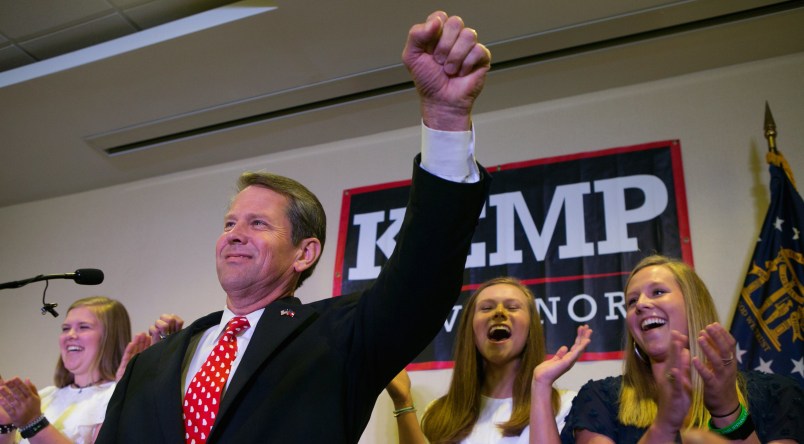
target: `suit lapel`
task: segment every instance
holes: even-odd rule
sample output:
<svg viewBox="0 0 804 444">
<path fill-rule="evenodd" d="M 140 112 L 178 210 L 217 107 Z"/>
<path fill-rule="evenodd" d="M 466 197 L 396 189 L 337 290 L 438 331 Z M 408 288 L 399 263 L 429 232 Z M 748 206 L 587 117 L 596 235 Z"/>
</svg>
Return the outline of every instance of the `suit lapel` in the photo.
<svg viewBox="0 0 804 444">
<path fill-rule="evenodd" d="M 260 319 L 245 353 L 221 402 L 218 418 L 222 420 L 243 389 L 261 367 L 266 365 L 276 351 L 297 332 L 302 330 L 309 322 L 317 317 L 317 313 L 311 308 L 304 306 L 296 297 L 289 297 L 274 302 L 267 306 Z M 214 427 L 211 435 L 216 435 Z"/>
</svg>

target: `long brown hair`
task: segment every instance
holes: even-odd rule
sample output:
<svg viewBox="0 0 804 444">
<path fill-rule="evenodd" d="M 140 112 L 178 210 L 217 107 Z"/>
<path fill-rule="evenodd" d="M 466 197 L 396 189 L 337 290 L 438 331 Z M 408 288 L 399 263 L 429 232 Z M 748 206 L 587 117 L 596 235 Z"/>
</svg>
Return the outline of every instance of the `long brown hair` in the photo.
<svg viewBox="0 0 804 444">
<path fill-rule="evenodd" d="M 422 417 L 422 430 L 431 443 L 457 443 L 469 435 L 477 420 L 480 412 L 481 390 L 484 374 L 483 356 L 478 351 L 474 341 L 473 322 L 477 297 L 482 291 L 491 286 L 504 284 L 514 286 L 525 294 L 530 315 L 530 322 L 527 341 L 520 356 L 521 360 L 514 383 L 513 392 L 513 407 L 510 419 L 506 422 L 498 424 L 504 436 L 519 436 L 529 423 L 530 411 L 531 381 L 534 368 L 545 359 L 546 348 L 542 325 L 536 306 L 533 293 L 517 279 L 510 277 L 498 277 L 481 284 L 470 297 L 463 310 L 456 338 L 454 366 L 450 387 L 446 395 L 436 400 Z M 560 400 L 558 392 L 554 387 L 551 394 L 551 402 L 554 412 L 558 411 Z"/>
<path fill-rule="evenodd" d="M 618 418 L 622 424 L 645 428 L 654 422 L 657 412 L 658 388 L 651 369 L 651 364 L 639 358 L 634 350 L 637 346 L 630 332 L 626 327 L 624 348 L 625 356 L 623 363 L 623 380 L 620 395 L 620 404 Z M 659 255 L 652 255 L 641 260 L 631 272 L 625 286 L 625 292 L 636 273 L 650 266 L 662 266 L 671 272 L 680 288 L 684 301 L 687 324 L 687 330 L 690 335 L 696 334 L 710 324 L 718 321 L 718 315 L 712 298 L 705 284 L 691 267 L 682 261 Z M 703 382 L 697 372 L 691 371 L 692 396 L 690 410 L 687 417 L 687 427 L 705 427 L 711 416 L 703 403 Z M 694 339 L 689 341 L 690 358 L 696 357 L 704 363 L 708 360 Z M 738 374 L 737 388 L 740 401 L 747 406 L 747 400 L 744 395 L 744 379 Z M 640 350 L 641 355 L 647 359 L 645 352 Z"/>
<path fill-rule="evenodd" d="M 92 311 L 103 327 L 100 350 L 93 363 L 99 370 L 101 381 L 113 381 L 127 345 L 131 340 L 131 329 L 129 316 L 124 306 L 118 301 L 102 296 L 93 296 L 77 300 L 68 308 L 68 312 L 74 308 L 85 307 Z M 74 383 L 74 375 L 65 368 L 62 358 L 59 356 L 54 377 L 55 386 L 61 388 Z"/>
</svg>

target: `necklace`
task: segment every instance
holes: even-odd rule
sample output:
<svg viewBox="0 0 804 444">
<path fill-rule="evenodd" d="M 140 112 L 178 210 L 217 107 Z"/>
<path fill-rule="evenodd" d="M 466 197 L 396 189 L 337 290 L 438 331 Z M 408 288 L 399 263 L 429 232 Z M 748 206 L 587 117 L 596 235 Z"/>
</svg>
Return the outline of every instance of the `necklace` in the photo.
<svg viewBox="0 0 804 444">
<path fill-rule="evenodd" d="M 81 394 L 83 390 L 83 389 L 91 387 L 104 382 L 102 379 L 100 380 L 94 381 L 86 385 L 82 386 L 79 385 L 74 382 L 71 385 L 71 387 L 79 389 L 78 393 Z"/>
</svg>

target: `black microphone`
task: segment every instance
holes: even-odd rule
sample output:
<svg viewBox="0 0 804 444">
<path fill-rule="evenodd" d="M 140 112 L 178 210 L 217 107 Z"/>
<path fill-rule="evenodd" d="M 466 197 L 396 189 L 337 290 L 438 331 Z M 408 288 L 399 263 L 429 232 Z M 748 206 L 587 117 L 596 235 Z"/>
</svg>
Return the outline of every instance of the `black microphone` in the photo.
<svg viewBox="0 0 804 444">
<path fill-rule="evenodd" d="M 86 269 L 79 269 L 72 273 L 67 273 L 64 278 L 73 279 L 77 284 L 84 285 L 98 285 L 103 282 L 104 278 L 104 274 L 101 270 L 97 269 L 88 268 Z"/>
<path fill-rule="evenodd" d="M 32 278 L 4 283 L 0 284 L 0 289 L 13 288 L 18 288 L 33 282 L 54 279 L 73 279 L 77 284 L 86 285 L 97 285 L 103 282 L 104 279 L 104 275 L 102 271 L 98 269 L 87 268 L 85 269 L 77 269 L 74 273 L 39 275 Z"/>
</svg>

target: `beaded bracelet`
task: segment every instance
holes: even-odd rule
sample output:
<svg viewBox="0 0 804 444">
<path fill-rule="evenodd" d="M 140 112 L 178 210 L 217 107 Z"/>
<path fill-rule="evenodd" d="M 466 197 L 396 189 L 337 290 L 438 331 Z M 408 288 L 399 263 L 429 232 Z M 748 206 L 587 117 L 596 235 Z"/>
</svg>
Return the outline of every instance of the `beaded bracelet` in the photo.
<svg viewBox="0 0 804 444">
<path fill-rule="evenodd" d="M 416 410 L 414 405 L 411 405 L 411 406 L 398 409 L 393 411 L 393 417 L 397 417 L 402 414 L 410 412 L 415 412 Z"/>
<path fill-rule="evenodd" d="M 28 439 L 34 436 L 49 425 L 49 421 L 47 419 L 44 415 L 40 415 L 40 416 L 20 429 L 20 434 L 23 439 Z"/>
<path fill-rule="evenodd" d="M 720 429 L 714 427 L 711 418 L 708 424 L 710 430 L 730 440 L 744 440 L 755 431 L 755 426 L 751 417 L 744 405 L 740 404 L 740 414 L 737 419 L 732 424 Z"/>
<path fill-rule="evenodd" d="M 12 432 L 16 430 L 18 428 L 13 424 L 0 424 L 0 434 L 7 434 Z"/>
</svg>

